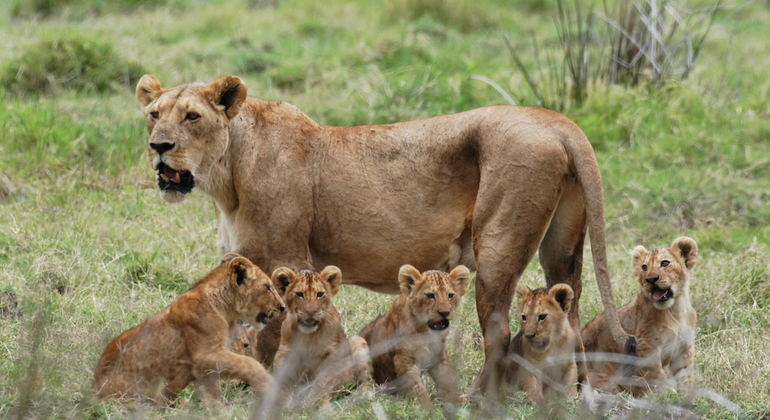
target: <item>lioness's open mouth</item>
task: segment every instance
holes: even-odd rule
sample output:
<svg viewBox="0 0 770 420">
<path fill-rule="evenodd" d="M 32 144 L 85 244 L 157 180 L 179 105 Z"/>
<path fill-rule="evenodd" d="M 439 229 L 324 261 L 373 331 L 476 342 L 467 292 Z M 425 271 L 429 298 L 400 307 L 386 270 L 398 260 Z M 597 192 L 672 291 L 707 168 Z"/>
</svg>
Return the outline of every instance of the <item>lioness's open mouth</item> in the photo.
<svg viewBox="0 0 770 420">
<path fill-rule="evenodd" d="M 184 194 L 188 193 L 194 188 L 194 180 L 192 174 L 188 171 L 178 171 L 161 162 L 156 169 L 158 174 L 158 185 L 161 191 L 174 190 Z"/>
<path fill-rule="evenodd" d="M 660 289 L 656 287 L 653 287 L 652 292 L 652 298 L 657 302 L 664 302 L 668 300 L 673 297 L 673 293 L 670 288 L 666 289 Z"/>
<path fill-rule="evenodd" d="M 300 319 L 298 319 L 298 323 L 300 327 L 308 328 L 312 328 L 318 326 L 320 322 L 321 321 L 310 319 L 306 320 Z"/>
<path fill-rule="evenodd" d="M 449 320 L 445 319 L 444 320 L 436 321 L 437 322 L 429 321 L 428 323 L 428 327 L 433 330 L 440 331 L 447 329 L 449 326 Z"/>
</svg>

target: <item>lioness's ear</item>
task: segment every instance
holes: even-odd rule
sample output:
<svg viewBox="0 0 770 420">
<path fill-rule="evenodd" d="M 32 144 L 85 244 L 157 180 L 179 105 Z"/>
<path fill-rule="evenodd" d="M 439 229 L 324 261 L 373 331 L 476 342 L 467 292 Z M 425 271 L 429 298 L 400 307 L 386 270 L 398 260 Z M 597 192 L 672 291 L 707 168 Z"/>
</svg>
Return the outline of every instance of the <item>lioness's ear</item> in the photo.
<svg viewBox="0 0 770 420">
<path fill-rule="evenodd" d="M 560 283 L 556 284 L 549 289 L 549 293 L 559 304 L 564 312 L 566 313 L 570 311 L 574 298 L 574 293 L 572 288 L 566 284 Z"/>
<path fill-rule="evenodd" d="M 639 276 L 641 272 L 641 267 L 642 263 L 647 256 L 648 252 L 643 246 L 639 245 L 633 250 L 632 255 L 632 264 L 633 272 L 634 276 Z"/>
<path fill-rule="evenodd" d="M 402 293 L 406 295 L 410 294 L 413 289 L 421 280 L 421 273 L 414 267 L 408 264 L 401 266 L 399 273 L 399 287 Z"/>
<path fill-rule="evenodd" d="M 273 271 L 271 279 L 274 285 L 279 292 L 281 296 L 283 296 L 291 282 L 295 279 L 296 275 L 292 270 L 286 267 L 279 267 Z"/>
<path fill-rule="evenodd" d="M 674 240 L 670 248 L 670 252 L 680 254 L 683 261 L 688 271 L 691 270 L 694 266 L 697 260 L 698 248 L 696 242 L 690 237 L 683 236 Z"/>
<path fill-rule="evenodd" d="M 210 86 L 211 94 L 210 100 L 216 105 L 221 106 L 227 117 L 231 120 L 236 117 L 240 110 L 240 107 L 246 98 L 247 94 L 247 90 L 245 85 L 240 78 L 233 76 L 221 76 L 212 82 Z"/>
<path fill-rule="evenodd" d="M 521 300 L 527 296 L 532 292 L 532 289 L 525 284 L 521 282 L 520 281 L 517 285 L 516 292 L 517 300 Z"/>
<path fill-rule="evenodd" d="M 462 296 L 467 293 L 470 280 L 470 270 L 466 267 L 462 265 L 459 265 L 452 270 L 449 274 L 451 280 L 455 289 L 455 292 Z"/>
<path fill-rule="evenodd" d="M 155 76 L 146 73 L 139 81 L 136 88 L 136 94 L 137 98 L 143 107 L 149 104 L 159 97 L 162 93 L 162 89 L 161 84 Z"/>
<path fill-rule="evenodd" d="M 323 279 L 330 285 L 330 290 L 332 295 L 336 295 L 340 289 L 342 280 L 341 270 L 337 267 L 332 265 L 324 268 L 320 274 Z"/>
<path fill-rule="evenodd" d="M 248 275 L 248 269 L 253 265 L 248 259 L 239 256 L 232 259 L 228 262 L 228 272 L 231 278 L 237 286 L 243 285 Z"/>
</svg>

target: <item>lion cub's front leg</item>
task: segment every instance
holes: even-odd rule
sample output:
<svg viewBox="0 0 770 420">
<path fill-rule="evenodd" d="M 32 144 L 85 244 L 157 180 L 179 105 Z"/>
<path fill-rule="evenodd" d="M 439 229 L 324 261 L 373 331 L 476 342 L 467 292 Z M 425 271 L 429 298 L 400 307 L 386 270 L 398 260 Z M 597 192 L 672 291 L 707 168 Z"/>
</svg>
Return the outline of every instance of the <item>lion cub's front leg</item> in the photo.
<svg viewBox="0 0 770 420">
<path fill-rule="evenodd" d="M 425 405 L 430 405 L 431 401 L 428 393 L 421 378 L 421 370 L 417 363 L 416 358 L 412 351 L 401 350 L 396 352 L 393 360 L 396 374 L 398 378 L 399 388 Z"/>
<path fill-rule="evenodd" d="M 441 356 L 440 361 L 429 370 L 429 373 L 434 380 L 440 396 L 446 400 L 446 401 L 460 405 L 467 403 L 467 398 L 458 395 L 456 390 L 454 381 L 455 379 L 451 369 L 449 367 L 446 351 L 444 350 Z"/>
</svg>

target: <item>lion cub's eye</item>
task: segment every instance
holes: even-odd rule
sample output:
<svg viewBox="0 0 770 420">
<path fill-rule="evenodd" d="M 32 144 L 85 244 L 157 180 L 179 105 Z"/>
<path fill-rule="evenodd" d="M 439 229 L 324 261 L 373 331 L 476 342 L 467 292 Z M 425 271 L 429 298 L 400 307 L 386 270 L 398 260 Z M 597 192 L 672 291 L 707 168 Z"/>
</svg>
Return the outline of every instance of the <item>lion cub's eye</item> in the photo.
<svg viewBox="0 0 770 420">
<path fill-rule="evenodd" d="M 185 117 L 186 120 L 191 121 L 195 121 L 199 119 L 200 117 L 200 115 L 195 113 L 187 113 Z"/>
<path fill-rule="evenodd" d="M 542 321 L 546 319 L 547 315 L 548 314 L 540 314 L 538 318 L 540 322 L 541 321 Z"/>
<path fill-rule="evenodd" d="M 647 271 L 648 267 L 646 264 L 644 264 L 641 266 L 641 270 L 643 271 Z"/>
<path fill-rule="evenodd" d="M 455 295 L 454 293 L 449 293 L 448 296 L 451 300 Z"/>
<path fill-rule="evenodd" d="M 429 299 L 435 299 L 435 295 L 432 293 L 425 293 L 425 296 Z"/>
<path fill-rule="evenodd" d="M 295 295 L 298 297 L 302 298 L 304 297 L 304 293 L 302 292 L 295 292 Z"/>
<path fill-rule="evenodd" d="M 325 293 L 323 292 L 317 292 L 316 296 L 318 297 L 316 298 L 320 298 L 323 297 Z"/>
<path fill-rule="evenodd" d="M 157 119 L 159 116 L 159 112 L 155 111 L 153 111 L 149 113 L 150 115 L 153 119 Z"/>
<path fill-rule="evenodd" d="M 266 285 L 266 289 L 269 291 L 270 291 L 272 290 L 271 285 Z"/>
<path fill-rule="evenodd" d="M 665 267 L 669 266 L 670 262 L 671 261 L 665 260 L 664 259 L 661 263 L 661 267 Z"/>
<path fill-rule="evenodd" d="M 247 348 L 249 347 L 249 343 L 243 343 L 243 348 Z"/>
<path fill-rule="evenodd" d="M 527 316 L 526 315 L 522 315 L 521 318 L 522 321 L 526 321 L 527 320 Z"/>
</svg>

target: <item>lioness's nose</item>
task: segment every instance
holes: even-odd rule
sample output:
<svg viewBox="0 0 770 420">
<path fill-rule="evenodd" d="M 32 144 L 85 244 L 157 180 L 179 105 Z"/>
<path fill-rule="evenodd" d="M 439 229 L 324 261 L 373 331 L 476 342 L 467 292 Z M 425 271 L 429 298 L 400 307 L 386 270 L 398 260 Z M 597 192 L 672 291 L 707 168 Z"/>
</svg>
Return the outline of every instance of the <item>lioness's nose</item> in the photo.
<svg viewBox="0 0 770 420">
<path fill-rule="evenodd" d="M 172 149 L 175 147 L 175 143 L 166 142 L 163 142 L 159 143 L 150 143 L 150 147 L 156 151 L 159 153 L 157 154 L 162 154 L 167 151 Z"/>
<path fill-rule="evenodd" d="M 655 276 L 655 277 L 646 278 L 646 280 L 648 283 L 653 284 L 659 280 L 659 276 Z"/>
</svg>

